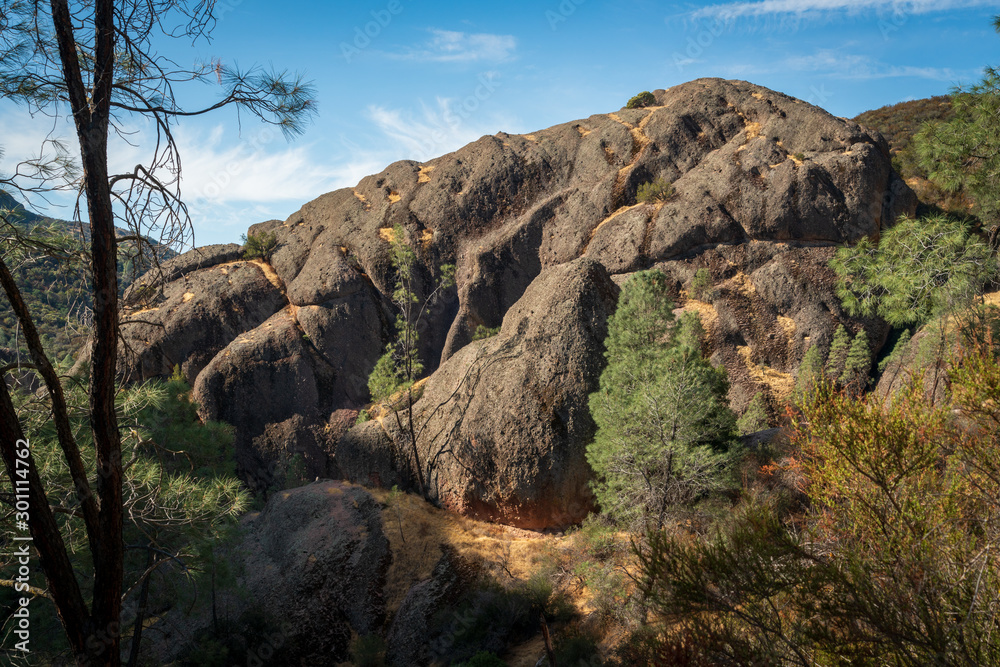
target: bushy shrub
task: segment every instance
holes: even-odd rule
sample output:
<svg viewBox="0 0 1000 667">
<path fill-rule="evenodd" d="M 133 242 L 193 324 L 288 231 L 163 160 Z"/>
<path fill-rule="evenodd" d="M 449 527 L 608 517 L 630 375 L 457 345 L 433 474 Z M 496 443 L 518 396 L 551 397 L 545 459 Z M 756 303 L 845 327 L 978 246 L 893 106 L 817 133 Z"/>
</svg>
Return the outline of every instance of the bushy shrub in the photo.
<svg viewBox="0 0 1000 667">
<path fill-rule="evenodd" d="M 656 101 L 655 97 L 650 91 L 643 91 L 630 99 L 625 107 L 630 109 L 643 108 L 655 105 Z"/>
<path fill-rule="evenodd" d="M 483 652 L 501 654 L 512 644 L 529 638 L 540 630 L 540 616 L 544 613 L 549 622 L 566 621 L 573 615 L 573 609 L 563 596 L 554 594 L 551 582 L 543 575 L 537 574 L 531 578 L 505 586 L 492 579 L 484 579 L 452 606 L 441 611 L 432 619 L 430 633 L 430 646 L 438 661 L 447 664 L 470 662 Z"/>
<path fill-rule="evenodd" d="M 758 392 L 754 396 L 743 415 L 737 421 L 737 427 L 742 435 L 748 435 L 769 428 L 769 419 L 766 400 L 764 396 L 763 392 Z"/>
<path fill-rule="evenodd" d="M 386 643 L 378 634 L 370 634 L 358 637 L 352 642 L 351 649 L 351 655 L 353 663 L 356 667 L 383 667 L 385 663 L 384 655 L 386 650 Z"/>
<path fill-rule="evenodd" d="M 265 232 L 260 234 L 252 234 L 244 235 L 243 239 L 244 249 L 243 256 L 245 260 L 259 259 L 268 261 L 277 247 L 277 242 L 276 235 L 272 232 Z"/>
<path fill-rule="evenodd" d="M 712 277 L 710 271 L 706 268 L 700 268 L 695 273 L 691 281 L 689 291 L 691 297 L 701 301 L 712 301 L 715 296 L 714 290 L 712 288 Z"/>
<path fill-rule="evenodd" d="M 661 178 L 659 178 L 653 181 L 641 184 L 637 190 L 637 202 L 642 203 L 655 203 L 664 202 L 671 198 L 675 192 L 673 185 Z"/>
<path fill-rule="evenodd" d="M 477 341 L 492 337 L 498 334 L 500 330 L 500 327 L 489 327 L 479 324 L 477 327 L 472 336 L 472 341 Z"/>
</svg>

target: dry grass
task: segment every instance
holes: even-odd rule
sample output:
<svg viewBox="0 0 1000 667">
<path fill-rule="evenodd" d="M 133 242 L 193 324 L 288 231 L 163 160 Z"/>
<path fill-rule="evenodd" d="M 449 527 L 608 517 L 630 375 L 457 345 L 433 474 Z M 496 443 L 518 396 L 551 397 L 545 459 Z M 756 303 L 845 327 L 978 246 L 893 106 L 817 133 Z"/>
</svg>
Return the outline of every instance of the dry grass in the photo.
<svg viewBox="0 0 1000 667">
<path fill-rule="evenodd" d="M 782 372 L 770 367 L 756 364 L 752 359 L 752 349 L 748 346 L 738 346 L 737 351 L 745 365 L 750 375 L 755 381 L 768 387 L 775 398 L 782 403 L 788 401 L 794 391 L 795 383 L 794 377 L 790 374 Z"/>
<path fill-rule="evenodd" d="M 692 298 L 688 298 L 681 309 L 681 312 L 693 311 L 699 315 L 702 325 L 705 330 L 707 337 L 712 340 L 719 317 L 717 310 L 712 304 Z"/>
<path fill-rule="evenodd" d="M 435 166 L 422 166 L 419 171 L 418 176 L 418 183 L 427 183 L 431 181 L 430 174 L 435 168 Z"/>
<path fill-rule="evenodd" d="M 569 539 L 563 536 L 549 535 L 478 521 L 437 508 L 416 496 L 399 493 L 390 501 L 391 492 L 384 489 L 370 489 L 371 494 L 384 506 L 382 517 L 383 527 L 394 556 L 387 578 L 385 592 L 388 613 L 395 613 L 411 586 L 428 578 L 443 554 L 442 547 L 447 547 L 460 557 L 492 571 L 502 580 L 508 570 L 516 579 L 527 579 L 540 568 L 548 551 Z"/>
<path fill-rule="evenodd" d="M 269 263 L 259 259 L 253 259 L 248 262 L 258 267 L 273 286 L 283 293 L 285 288 L 281 279 L 277 274 Z"/>
</svg>

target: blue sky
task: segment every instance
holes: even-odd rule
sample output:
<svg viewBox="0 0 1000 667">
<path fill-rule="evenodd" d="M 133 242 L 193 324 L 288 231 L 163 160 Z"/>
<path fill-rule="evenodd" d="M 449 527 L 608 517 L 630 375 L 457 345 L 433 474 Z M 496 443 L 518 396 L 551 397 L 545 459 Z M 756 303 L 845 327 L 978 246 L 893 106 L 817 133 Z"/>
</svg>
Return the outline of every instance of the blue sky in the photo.
<svg viewBox="0 0 1000 667">
<path fill-rule="evenodd" d="M 976 82 L 985 64 L 1000 64 L 1000 39 L 989 22 L 1000 10 L 1000 0 L 914 0 L 906 3 L 877 0 L 766 0 L 725 3 L 676 3 L 652 1 L 552 0 L 492 3 L 373 0 L 366 2 L 219 0 L 213 42 L 168 47 L 178 62 L 218 59 L 245 67 L 255 64 L 302 72 L 316 84 L 319 115 L 303 136 L 288 144 L 277 131 L 227 112 L 182 121 L 177 129 L 185 165 L 184 193 L 190 205 L 198 244 L 236 241 L 250 224 L 272 218 L 286 218 L 305 202 L 325 192 L 349 185 L 399 159 L 426 160 L 498 131 L 525 132 L 621 107 L 631 95 L 706 76 L 744 79 L 790 94 L 846 117 L 899 101 L 946 93 L 955 85 Z M 0 105 L 0 143 L 7 151 L 0 167 L 5 173 L 40 140 L 50 126 L 16 108 Z M 142 151 L 119 145 L 111 161 L 134 166 Z M 200 86 L 194 99 L 202 100 L 213 91 Z M 67 212 L 49 208 L 48 214 L 65 217 Z"/>
</svg>

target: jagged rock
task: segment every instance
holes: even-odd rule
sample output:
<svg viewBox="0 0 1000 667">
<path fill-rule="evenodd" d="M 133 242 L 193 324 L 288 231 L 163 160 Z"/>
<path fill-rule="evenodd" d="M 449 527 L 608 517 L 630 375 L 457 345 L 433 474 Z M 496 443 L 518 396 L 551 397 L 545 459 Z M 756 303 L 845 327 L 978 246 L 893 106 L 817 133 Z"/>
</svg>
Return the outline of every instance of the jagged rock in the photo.
<svg viewBox="0 0 1000 667">
<path fill-rule="evenodd" d="M 127 379 L 140 379 L 171 374 L 174 365 L 180 365 L 182 373 L 192 383 L 199 374 L 234 338 L 261 325 L 284 305 L 281 289 L 269 280 L 262 263 L 239 260 L 211 265 L 180 276 L 164 285 L 155 302 L 125 311 L 121 328 L 124 339 L 122 364 Z M 193 265 L 188 259 L 194 250 L 170 261 L 180 261 L 180 265 Z"/>
<path fill-rule="evenodd" d="M 699 309 L 710 325 L 708 350 L 731 371 L 733 406 L 740 410 L 758 390 L 781 398 L 807 345 L 826 342 L 838 323 L 867 328 L 875 346 L 886 337 L 880 322 L 846 319 L 832 293 L 833 273 L 825 266 L 833 245 L 876 235 L 902 213 L 913 213 L 916 197 L 892 170 L 887 146 L 881 135 L 794 98 L 746 82 L 703 79 L 655 92 L 656 106 L 599 115 L 525 135 L 496 134 L 426 163 L 400 161 L 350 187 L 318 197 L 285 220 L 255 224 L 248 233 L 274 232 L 278 246 L 269 262 L 208 264 L 187 256 L 176 263 L 187 271 L 166 284 L 159 309 L 140 313 L 150 324 L 126 324 L 122 335 L 138 355 L 124 369 L 134 379 L 166 374 L 178 362 L 206 405 L 203 416 L 228 420 L 237 427 L 236 447 L 246 462 L 243 472 L 274 464 L 254 444 L 270 424 L 280 424 L 297 415 L 311 427 L 328 425 L 331 412 L 361 408 L 366 400 L 366 380 L 391 333 L 395 315 L 388 300 L 395 287 L 387 232 L 398 223 L 418 256 L 415 287 L 420 297 L 432 292 L 441 263 L 456 264 L 456 286 L 434 300 L 421 325 L 421 355 L 429 373 L 448 360 L 485 347 L 467 348 L 478 325 L 499 326 L 528 288 L 545 271 L 584 257 L 601 262 L 619 283 L 636 270 L 658 265 L 672 275 L 679 306 Z M 683 298 L 694 269 L 710 268 L 717 297 L 704 305 Z M 637 187 L 659 177 L 673 184 L 674 194 L 662 202 L 637 203 Z M 406 476 L 405 458 L 383 456 L 371 469 L 377 479 Z M 327 468 L 360 480 L 364 461 L 346 455 Z M 447 501 L 460 507 L 471 490 L 464 483 L 446 490 Z M 523 464 L 527 475 L 543 472 L 534 461 L 496 461 L 497 469 Z M 473 512 L 501 519 L 509 515 L 490 504 Z M 363 449 L 378 450 L 377 434 L 367 426 Z M 330 436 L 314 447 L 332 452 L 340 446 Z M 239 280 L 218 275 L 229 267 L 242 267 Z M 207 253 L 231 260 L 232 247 Z M 529 492 L 520 502 L 549 502 Z M 290 433 L 287 449 L 304 449 Z"/>
</svg>

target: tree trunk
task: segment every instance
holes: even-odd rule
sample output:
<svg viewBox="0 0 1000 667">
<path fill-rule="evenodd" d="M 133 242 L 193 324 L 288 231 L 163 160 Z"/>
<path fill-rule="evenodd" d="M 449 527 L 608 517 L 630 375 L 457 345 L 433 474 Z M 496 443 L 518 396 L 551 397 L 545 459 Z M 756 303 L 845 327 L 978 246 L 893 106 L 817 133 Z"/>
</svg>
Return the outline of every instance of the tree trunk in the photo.
<svg viewBox="0 0 1000 667">
<path fill-rule="evenodd" d="M 107 163 L 107 149 L 115 55 L 114 0 L 96 0 L 94 14 L 94 36 L 95 56 L 92 94 L 88 97 L 78 59 L 72 18 L 66 0 L 51 0 L 52 17 L 67 91 L 80 145 L 84 188 L 90 225 L 93 280 L 94 326 L 90 391 L 90 423 L 95 445 L 98 472 L 96 490 L 99 502 L 97 549 L 93 552 L 94 572 L 94 594 L 86 648 L 92 665 L 98 664 L 113 667 L 120 665 L 120 621 L 123 568 L 122 515 L 122 476 L 121 443 L 114 400 L 117 365 L 118 324 L 117 245 Z"/>
</svg>

